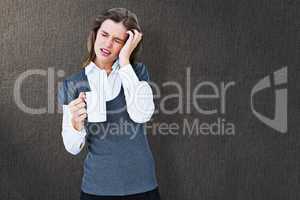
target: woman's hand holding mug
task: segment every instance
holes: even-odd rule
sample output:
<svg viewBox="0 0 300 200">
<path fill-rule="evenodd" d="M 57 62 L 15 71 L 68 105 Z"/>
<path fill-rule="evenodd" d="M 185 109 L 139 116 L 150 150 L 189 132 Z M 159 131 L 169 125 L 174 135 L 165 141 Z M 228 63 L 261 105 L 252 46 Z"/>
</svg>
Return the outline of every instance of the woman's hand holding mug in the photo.
<svg viewBox="0 0 300 200">
<path fill-rule="evenodd" d="M 85 104 L 86 97 L 84 92 L 82 92 L 78 95 L 80 96 L 69 103 L 68 107 L 71 113 L 71 119 L 72 125 L 75 130 L 80 131 L 84 126 L 84 122 L 85 118 L 87 118 L 86 103 Z"/>
</svg>

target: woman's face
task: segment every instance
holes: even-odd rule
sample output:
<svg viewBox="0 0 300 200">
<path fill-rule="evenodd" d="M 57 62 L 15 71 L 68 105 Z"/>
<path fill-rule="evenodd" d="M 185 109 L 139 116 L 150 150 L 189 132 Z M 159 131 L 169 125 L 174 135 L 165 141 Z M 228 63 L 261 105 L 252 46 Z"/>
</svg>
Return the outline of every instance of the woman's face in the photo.
<svg viewBox="0 0 300 200">
<path fill-rule="evenodd" d="M 128 34 L 126 33 L 127 29 L 125 27 L 122 23 L 117 23 L 109 19 L 106 19 L 102 24 L 97 33 L 96 40 L 94 45 L 94 49 L 96 56 L 96 60 L 104 64 L 111 63 L 113 63 L 118 57 L 120 51 L 124 45 L 126 41 L 127 37 Z"/>
</svg>

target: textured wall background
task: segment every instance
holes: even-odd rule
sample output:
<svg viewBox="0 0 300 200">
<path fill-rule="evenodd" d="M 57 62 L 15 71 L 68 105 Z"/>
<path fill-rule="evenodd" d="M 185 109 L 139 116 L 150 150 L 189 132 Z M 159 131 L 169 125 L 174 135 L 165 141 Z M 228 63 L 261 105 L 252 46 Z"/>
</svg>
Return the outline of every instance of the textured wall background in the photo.
<svg viewBox="0 0 300 200">
<path fill-rule="evenodd" d="M 0 199 L 18 200 L 25 199 L 79 199 L 82 164 L 85 152 L 75 157 L 65 151 L 60 133 L 61 127 L 61 115 L 51 108 L 56 102 L 54 89 L 48 99 L 47 92 L 47 76 L 31 76 L 24 81 L 21 88 L 21 98 L 26 105 L 35 108 L 45 107 L 49 98 L 50 112 L 44 114 L 32 115 L 22 111 L 15 103 L 13 92 L 17 78 L 24 72 L 31 69 L 54 70 L 55 86 L 66 76 L 78 71 L 85 52 L 85 41 L 90 23 L 99 10 L 112 7 L 127 7 L 138 15 L 144 31 L 144 49 L 140 59 L 148 65 L 152 81 L 158 85 L 161 90 L 161 98 L 155 100 L 158 109 L 165 96 L 178 91 L 174 86 L 162 86 L 165 81 L 176 81 L 183 86 L 183 107 L 191 106 L 191 112 L 184 111 L 169 115 L 159 112 L 154 115 L 149 127 L 149 138 L 156 163 L 157 173 L 162 198 L 168 200 L 223 199 L 252 200 L 265 199 L 300 199 L 300 180 L 299 90 L 299 85 L 296 81 L 299 76 L 299 29 L 299 3 L 295 0 L 263 0 L 218 1 L 214 0 L 202 1 L 142 1 L 138 0 L 122 1 L 70 1 L 30 0 L 26 1 L 12 0 L 0 0 L 1 66 L 0 86 L 1 90 L 0 135 Z M 283 134 L 263 124 L 250 112 L 250 95 L 252 87 L 261 79 L 284 66 L 288 66 L 288 132 Z M 191 88 L 204 81 L 211 81 L 219 87 L 221 82 L 236 82 L 226 95 L 226 113 L 220 113 L 218 98 L 200 102 L 203 108 L 217 108 L 219 113 L 208 116 L 197 112 L 192 101 L 187 101 L 186 74 L 191 69 Z M 182 129 L 184 120 L 191 122 L 197 119 L 201 122 L 215 122 L 219 117 L 235 125 L 235 135 L 194 134 L 189 136 L 182 134 L 161 134 L 153 127 L 161 123 L 178 123 Z M 274 92 L 270 90 L 257 98 L 256 109 L 271 116 L 274 108 Z M 167 107 L 175 109 L 178 104 L 178 98 L 166 100 Z M 64 70 L 64 77 L 56 75 L 59 70 Z M 202 94 L 211 92 L 208 87 Z"/>
</svg>

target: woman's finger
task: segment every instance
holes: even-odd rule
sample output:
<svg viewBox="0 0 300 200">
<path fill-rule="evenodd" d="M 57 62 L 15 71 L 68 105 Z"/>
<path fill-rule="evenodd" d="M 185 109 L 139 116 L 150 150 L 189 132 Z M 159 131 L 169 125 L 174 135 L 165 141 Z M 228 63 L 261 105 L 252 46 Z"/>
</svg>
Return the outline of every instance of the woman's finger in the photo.
<svg viewBox="0 0 300 200">
<path fill-rule="evenodd" d="M 134 37 L 134 36 L 133 32 L 129 30 L 130 31 L 125 32 L 129 34 L 129 37 L 127 41 L 132 41 Z"/>
<path fill-rule="evenodd" d="M 76 113 L 73 117 L 73 120 L 77 122 L 83 122 L 81 121 L 87 117 L 87 113 L 85 113 L 79 114 L 77 111 Z"/>
<path fill-rule="evenodd" d="M 80 123 L 81 122 L 86 118 L 87 118 L 87 113 L 83 113 L 85 114 L 80 115 L 78 119 L 79 119 Z"/>
<path fill-rule="evenodd" d="M 78 104 L 73 106 L 69 106 L 71 107 L 69 108 L 71 112 L 73 112 L 77 111 L 82 108 L 84 108 L 86 104 L 83 102 L 82 102 Z"/>
<path fill-rule="evenodd" d="M 84 101 L 86 97 L 84 92 L 80 92 L 79 96 L 77 96 L 79 97 L 69 103 L 69 106 L 73 106 L 78 104 Z"/>
<path fill-rule="evenodd" d="M 76 105 L 77 110 L 78 109 L 84 108 L 86 104 L 83 102 Z"/>
<path fill-rule="evenodd" d="M 142 37 L 142 35 L 138 30 L 134 29 L 133 32 L 134 30 L 134 42 L 135 46 L 139 43 Z"/>
<path fill-rule="evenodd" d="M 69 103 L 69 106 L 72 106 L 77 105 L 77 104 L 82 102 L 82 99 L 80 98 L 78 98 L 74 100 Z"/>
<path fill-rule="evenodd" d="M 83 108 L 77 111 L 77 112 L 79 115 L 83 114 L 87 112 L 85 108 Z"/>
<path fill-rule="evenodd" d="M 77 97 L 81 99 L 84 100 L 86 96 L 85 97 L 85 92 L 80 92 L 79 97 Z"/>
</svg>

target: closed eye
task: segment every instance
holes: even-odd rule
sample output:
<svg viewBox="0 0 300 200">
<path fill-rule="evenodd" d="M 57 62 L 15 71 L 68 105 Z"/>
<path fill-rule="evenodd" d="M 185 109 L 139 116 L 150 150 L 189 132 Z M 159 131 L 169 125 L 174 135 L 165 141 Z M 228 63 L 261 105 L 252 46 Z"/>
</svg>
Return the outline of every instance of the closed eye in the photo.
<svg viewBox="0 0 300 200">
<path fill-rule="evenodd" d="M 122 44 L 124 42 L 119 39 L 115 39 L 115 43 L 116 42 L 120 44 Z"/>
<path fill-rule="evenodd" d="M 117 37 L 112 38 L 115 40 L 113 41 L 119 44 L 124 44 L 122 43 L 126 42 L 121 39 Z M 109 37 L 109 33 L 107 33 L 107 32 L 102 30 L 100 33 L 100 35 L 103 37 L 107 37 L 105 38 Z"/>
</svg>

